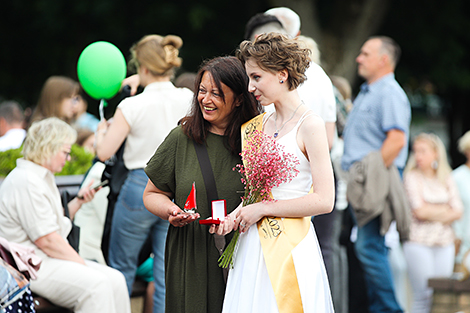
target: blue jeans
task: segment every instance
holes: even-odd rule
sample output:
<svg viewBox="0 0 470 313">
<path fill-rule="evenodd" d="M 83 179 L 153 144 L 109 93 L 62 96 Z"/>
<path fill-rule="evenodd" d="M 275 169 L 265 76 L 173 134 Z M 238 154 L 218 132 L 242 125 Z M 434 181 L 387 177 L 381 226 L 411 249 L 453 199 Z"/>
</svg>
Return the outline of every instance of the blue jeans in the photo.
<svg viewBox="0 0 470 313">
<path fill-rule="evenodd" d="M 109 255 L 109 265 L 114 268 L 122 272 L 126 279 L 129 293 L 131 293 L 138 265 L 138 261 L 139 253 L 149 235 L 151 235 L 152 246 L 152 250 L 154 254 L 153 273 L 155 286 L 154 301 L 154 313 L 165 311 L 165 289 L 164 258 L 166 238 L 169 225 L 169 222 L 164 220 L 149 212 L 145 207 L 142 200 L 143 194 L 148 178 L 143 169 L 131 170 L 128 176 L 122 187 L 117 201 L 115 207 L 113 216 L 110 236 Z"/>
<path fill-rule="evenodd" d="M 388 249 L 385 244 L 385 240 L 384 236 L 380 235 L 380 216 L 372 220 L 362 227 L 358 227 L 357 239 L 355 245 L 356 254 L 362 265 L 364 272 L 367 289 L 369 304 L 369 312 L 374 313 L 388 313 L 403 312 L 395 297 L 393 280 L 391 270 L 388 259 Z"/>
</svg>

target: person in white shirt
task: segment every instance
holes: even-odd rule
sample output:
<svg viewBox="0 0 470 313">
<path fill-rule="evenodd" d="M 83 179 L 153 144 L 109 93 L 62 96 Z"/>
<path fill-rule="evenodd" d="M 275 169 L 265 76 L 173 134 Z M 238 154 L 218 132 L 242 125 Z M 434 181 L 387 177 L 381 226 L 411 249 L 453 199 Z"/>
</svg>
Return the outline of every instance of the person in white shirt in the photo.
<svg viewBox="0 0 470 313">
<path fill-rule="evenodd" d="M 327 133 L 329 148 L 332 148 L 335 135 L 336 109 L 336 103 L 333 86 L 329 78 L 320 65 L 310 61 L 310 65 L 304 74 L 307 78 L 303 84 L 298 87 L 299 94 L 304 103 L 324 120 Z M 263 14 L 258 14 L 252 17 L 247 24 L 245 35 L 246 39 L 253 41 L 256 37 L 262 33 L 275 32 L 286 34 L 293 38 L 300 34 L 300 19 L 295 12 L 287 8 L 275 8 L 267 11 Z M 274 106 L 270 105 L 265 107 L 266 112 L 274 112 Z M 266 17 L 268 16 L 276 17 L 282 26 L 277 25 L 273 20 Z M 290 14 L 283 14 L 288 11 Z M 286 27 L 290 28 L 289 32 Z M 298 23 L 295 22 L 298 18 Z"/>
<path fill-rule="evenodd" d="M 154 302 L 154 312 L 165 312 L 165 282 L 164 259 L 165 245 L 169 222 L 149 212 L 145 207 L 142 198 L 148 178 L 143 169 L 168 134 L 186 114 L 193 98 L 193 92 L 186 88 L 176 88 L 170 81 L 176 68 L 181 65 L 182 59 L 178 57 L 180 48 L 183 43 L 180 37 L 172 35 L 163 36 L 155 35 L 146 35 L 131 48 L 132 58 L 130 62 L 137 68 L 137 78 L 144 89 L 142 93 L 125 99 L 119 104 L 112 121 L 109 125 L 106 121 L 99 122 L 96 135 L 96 155 L 102 162 L 113 156 L 126 139 L 123 160 L 129 173 L 120 191 L 114 210 L 111 227 L 108 259 L 110 266 L 120 270 L 126 278 L 130 294 L 138 265 L 139 253 L 147 238 L 151 235 L 154 258 L 153 272 L 155 285 Z"/>
<path fill-rule="evenodd" d="M 25 129 L 23 128 L 24 118 L 23 110 L 17 102 L 13 101 L 4 101 L 0 106 L 0 151 L 4 151 L 19 148 L 22 144 L 26 135 Z"/>
</svg>

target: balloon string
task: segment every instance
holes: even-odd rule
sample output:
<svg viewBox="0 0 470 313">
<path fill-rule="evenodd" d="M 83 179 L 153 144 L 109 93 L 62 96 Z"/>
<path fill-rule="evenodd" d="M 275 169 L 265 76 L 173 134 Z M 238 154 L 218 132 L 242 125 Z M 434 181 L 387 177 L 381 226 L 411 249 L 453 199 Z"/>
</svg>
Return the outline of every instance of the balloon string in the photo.
<svg viewBox="0 0 470 313">
<path fill-rule="evenodd" d="M 104 120 L 105 119 L 104 116 L 104 107 L 106 106 L 106 102 L 103 98 L 102 100 L 101 98 L 99 108 L 100 120 Z"/>
</svg>

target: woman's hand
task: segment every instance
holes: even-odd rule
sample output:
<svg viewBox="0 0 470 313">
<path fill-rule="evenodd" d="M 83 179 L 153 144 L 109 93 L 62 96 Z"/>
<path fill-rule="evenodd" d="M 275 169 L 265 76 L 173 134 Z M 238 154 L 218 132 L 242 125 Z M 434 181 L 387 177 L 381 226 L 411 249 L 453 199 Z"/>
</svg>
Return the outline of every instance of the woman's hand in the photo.
<svg viewBox="0 0 470 313">
<path fill-rule="evenodd" d="M 99 134 L 101 133 L 104 134 L 106 133 L 109 126 L 109 124 L 107 120 L 103 119 L 98 123 L 96 133 Z"/>
<path fill-rule="evenodd" d="M 200 217 L 199 213 L 187 213 L 183 211 L 178 207 L 177 208 L 176 204 L 174 210 L 172 210 L 168 218 L 168 220 L 173 226 L 177 227 L 181 227 L 185 226 L 190 223 L 193 222 Z"/>
<path fill-rule="evenodd" d="M 264 217 L 267 210 L 268 203 L 260 202 L 244 206 L 240 205 L 237 209 L 236 217 L 234 222 L 234 230 L 239 229 L 239 232 L 242 233 L 246 232 L 251 226 L 256 223 Z"/>
<path fill-rule="evenodd" d="M 209 229 L 210 234 L 215 234 L 223 236 L 229 233 L 234 230 L 234 226 L 235 216 L 234 212 L 226 216 L 224 220 L 219 224 L 212 224 Z"/>
<path fill-rule="evenodd" d="M 85 203 L 90 202 L 94 197 L 96 192 L 100 190 L 103 187 L 99 187 L 96 189 L 91 187 L 95 180 L 91 179 L 90 183 L 86 186 L 80 189 L 77 195 L 78 201 L 79 199 L 82 204 Z"/>
<path fill-rule="evenodd" d="M 68 207 L 71 221 L 74 217 L 77 211 L 81 208 L 82 204 L 89 202 L 94 198 L 96 192 L 102 188 L 100 187 L 96 189 L 92 188 L 91 187 L 93 183 L 95 181 L 92 179 L 87 186 L 81 188 L 77 194 L 77 196 L 70 201 L 68 203 Z"/>
</svg>

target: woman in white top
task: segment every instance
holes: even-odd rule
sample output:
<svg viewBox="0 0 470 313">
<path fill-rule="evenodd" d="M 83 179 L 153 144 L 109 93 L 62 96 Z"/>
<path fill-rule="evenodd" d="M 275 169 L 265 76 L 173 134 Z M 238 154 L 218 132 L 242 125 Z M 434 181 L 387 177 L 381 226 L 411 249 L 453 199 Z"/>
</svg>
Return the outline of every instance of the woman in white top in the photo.
<svg viewBox="0 0 470 313">
<path fill-rule="evenodd" d="M 123 100 L 119 105 L 109 126 L 105 121 L 99 123 L 96 138 L 96 150 L 99 160 L 105 161 L 115 154 L 127 137 L 123 157 L 125 165 L 130 172 L 121 189 L 114 211 L 111 229 L 109 249 L 109 265 L 120 270 L 126 278 L 129 291 L 131 293 L 137 267 L 139 253 L 148 236 L 152 236 L 152 250 L 154 254 L 154 281 L 155 285 L 154 302 L 154 312 L 164 312 L 165 302 L 164 265 L 164 256 L 166 236 L 169 223 L 147 211 L 143 203 L 142 197 L 148 178 L 143 169 L 155 151 L 170 131 L 186 113 L 194 94 L 188 89 L 175 87 L 170 81 L 176 68 L 183 62 L 178 56 L 182 41 L 180 37 L 171 35 L 164 37 L 157 35 L 147 35 L 131 48 L 132 57 L 130 64 L 135 65 L 140 83 L 144 90 L 141 94 Z"/>
</svg>

